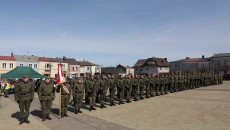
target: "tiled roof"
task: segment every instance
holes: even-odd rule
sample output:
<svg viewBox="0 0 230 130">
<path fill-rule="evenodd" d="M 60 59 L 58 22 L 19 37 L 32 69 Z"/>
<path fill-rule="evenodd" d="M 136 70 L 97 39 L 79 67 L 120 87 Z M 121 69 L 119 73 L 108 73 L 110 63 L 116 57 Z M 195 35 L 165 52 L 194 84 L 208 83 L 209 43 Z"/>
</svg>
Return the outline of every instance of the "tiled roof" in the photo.
<svg viewBox="0 0 230 130">
<path fill-rule="evenodd" d="M 0 60 L 15 61 L 17 60 L 13 57 L 9 56 L 0 56 Z"/>
<path fill-rule="evenodd" d="M 133 67 L 135 68 L 140 67 L 144 65 L 146 63 L 147 59 L 140 59 L 140 61 L 139 59 Z"/>
<path fill-rule="evenodd" d="M 200 61 L 201 58 L 190 58 L 192 59 L 187 59 L 183 61 L 185 62 L 196 62 Z"/>
<path fill-rule="evenodd" d="M 82 66 L 99 66 L 97 65 L 87 61 L 79 61 L 78 63 Z"/>
<path fill-rule="evenodd" d="M 137 61 L 135 65 L 132 67 L 136 68 L 146 66 L 155 66 L 168 67 L 169 65 L 168 61 L 166 60 L 168 59 L 163 58 L 159 58 L 154 57 L 146 59 L 141 59 Z M 148 65 L 148 63 L 147 65 L 148 61 L 153 61 L 154 63 L 155 64 Z"/>
<path fill-rule="evenodd" d="M 53 58 L 43 57 L 38 57 L 38 60 L 41 61 L 49 62 L 53 62 Z"/>
<path fill-rule="evenodd" d="M 71 65 L 80 65 L 79 62 L 78 62 L 73 58 L 66 58 L 61 61 L 66 62 L 70 64 Z"/>
<path fill-rule="evenodd" d="M 19 55 L 14 55 L 15 59 L 18 61 L 31 62 L 38 62 L 38 57 L 37 56 L 33 56 Z"/>
<path fill-rule="evenodd" d="M 122 74 L 120 73 L 124 74 L 127 73 L 125 71 L 120 68 L 112 67 L 103 67 L 102 69 L 101 67 L 101 72 L 105 74 Z"/>
</svg>

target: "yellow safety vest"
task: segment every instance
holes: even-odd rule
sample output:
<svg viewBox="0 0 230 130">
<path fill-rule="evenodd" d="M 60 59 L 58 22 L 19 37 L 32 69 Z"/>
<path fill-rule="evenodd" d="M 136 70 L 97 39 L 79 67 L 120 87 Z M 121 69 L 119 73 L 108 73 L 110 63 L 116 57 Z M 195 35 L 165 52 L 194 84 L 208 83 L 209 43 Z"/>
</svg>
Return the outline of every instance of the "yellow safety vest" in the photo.
<svg viewBox="0 0 230 130">
<path fill-rule="evenodd" d="M 6 83 L 6 87 L 5 88 L 6 90 L 10 89 L 10 87 L 9 83 Z"/>
</svg>

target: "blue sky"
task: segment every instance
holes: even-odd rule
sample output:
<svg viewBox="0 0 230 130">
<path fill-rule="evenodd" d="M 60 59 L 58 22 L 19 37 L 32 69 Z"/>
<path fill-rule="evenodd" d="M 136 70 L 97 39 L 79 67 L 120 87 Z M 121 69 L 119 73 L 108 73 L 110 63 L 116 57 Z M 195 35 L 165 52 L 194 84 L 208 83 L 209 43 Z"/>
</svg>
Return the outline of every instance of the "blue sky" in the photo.
<svg viewBox="0 0 230 130">
<path fill-rule="evenodd" d="M 103 66 L 114 66 L 120 63 L 121 64 L 133 66 L 138 59 L 153 57 L 167 57 L 169 61 L 177 60 L 187 57 L 192 57 L 211 56 L 215 53 L 224 53 L 229 52 L 230 46 L 230 0 L 0 0 L 0 42 L 1 48 L 0 55 L 10 55 L 11 50 L 16 54 L 25 54 L 34 55 L 52 57 L 73 57 L 79 60 L 87 60 Z"/>
</svg>

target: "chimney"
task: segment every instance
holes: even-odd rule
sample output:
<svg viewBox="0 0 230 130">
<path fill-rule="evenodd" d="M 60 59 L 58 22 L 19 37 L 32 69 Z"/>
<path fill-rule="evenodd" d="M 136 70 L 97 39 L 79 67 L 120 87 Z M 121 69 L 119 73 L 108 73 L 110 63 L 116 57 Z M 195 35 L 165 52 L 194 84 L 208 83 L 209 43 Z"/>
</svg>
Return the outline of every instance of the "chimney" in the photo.
<svg viewBox="0 0 230 130">
<path fill-rule="evenodd" d="M 11 57 L 14 57 L 13 52 L 11 52 Z"/>
<path fill-rule="evenodd" d="M 164 59 L 167 61 L 167 58 Z"/>
<path fill-rule="evenodd" d="M 188 57 L 186 57 L 186 59 L 191 59 Z"/>
<path fill-rule="evenodd" d="M 202 59 L 204 59 L 204 57 L 206 56 L 202 55 Z"/>
</svg>

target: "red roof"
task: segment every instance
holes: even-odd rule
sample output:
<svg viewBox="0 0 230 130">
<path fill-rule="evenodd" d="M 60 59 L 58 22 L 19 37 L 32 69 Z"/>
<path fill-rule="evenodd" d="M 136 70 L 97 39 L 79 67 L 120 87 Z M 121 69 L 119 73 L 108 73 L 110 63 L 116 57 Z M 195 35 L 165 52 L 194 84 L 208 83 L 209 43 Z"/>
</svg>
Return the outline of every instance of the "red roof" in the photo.
<svg viewBox="0 0 230 130">
<path fill-rule="evenodd" d="M 17 60 L 13 57 L 9 56 L 0 56 L 0 60 L 15 61 Z"/>
<path fill-rule="evenodd" d="M 192 59 L 187 59 L 183 61 L 185 62 L 197 62 L 201 60 L 201 58 L 194 58 Z"/>
<path fill-rule="evenodd" d="M 42 57 L 38 57 L 39 62 L 40 61 L 51 62 L 53 61 L 53 58 Z"/>
</svg>

